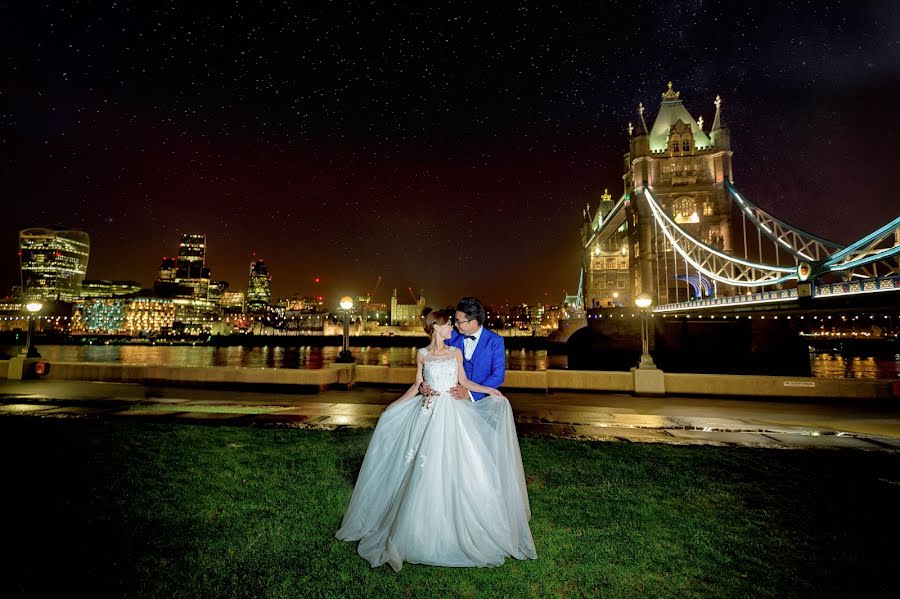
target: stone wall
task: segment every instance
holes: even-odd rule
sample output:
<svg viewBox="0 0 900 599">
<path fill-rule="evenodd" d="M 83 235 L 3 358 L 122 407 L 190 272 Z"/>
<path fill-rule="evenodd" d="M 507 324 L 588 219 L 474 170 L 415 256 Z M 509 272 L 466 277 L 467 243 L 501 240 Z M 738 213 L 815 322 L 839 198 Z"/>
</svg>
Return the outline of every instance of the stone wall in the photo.
<svg viewBox="0 0 900 599">
<path fill-rule="evenodd" d="M 366 385 L 385 385 L 401 389 L 413 383 L 416 368 L 345 364 L 335 364 L 328 368 L 315 370 L 295 369 L 208 367 L 177 367 L 107 363 L 76 363 L 56 362 L 51 364 L 45 379 L 181 385 L 268 385 L 310 387 L 322 390 L 331 386 Z M 653 371 L 662 375 L 663 387 L 654 390 L 654 394 L 687 395 L 718 397 L 754 397 L 883 399 L 898 398 L 895 381 L 882 379 L 828 379 L 808 377 L 667 373 Z M 547 370 L 543 371 L 508 371 L 503 389 L 546 392 L 569 390 L 605 393 L 631 393 L 644 389 L 639 380 L 644 371 Z M 9 361 L 0 361 L 0 379 L 7 376 Z"/>
</svg>

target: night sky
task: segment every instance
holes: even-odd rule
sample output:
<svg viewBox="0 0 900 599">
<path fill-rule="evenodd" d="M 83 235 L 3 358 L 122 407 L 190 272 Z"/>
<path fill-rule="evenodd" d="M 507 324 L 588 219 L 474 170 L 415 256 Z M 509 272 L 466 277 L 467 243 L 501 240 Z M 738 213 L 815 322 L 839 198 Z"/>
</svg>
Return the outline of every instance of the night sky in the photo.
<svg viewBox="0 0 900 599">
<path fill-rule="evenodd" d="M 716 93 L 723 97 L 723 115 L 731 129 L 736 186 L 756 203 L 798 226 L 841 242 L 850 242 L 900 213 L 900 2 L 780 2 L 769 4 L 690 2 L 571 2 L 498 9 L 483 1 L 439 7 L 276 2 L 14 2 L 1 7 L 0 156 L 5 210 L 0 229 L 0 290 L 18 283 L 17 231 L 32 226 L 69 226 L 89 232 L 93 244 L 87 278 L 135 279 L 150 287 L 162 256 L 175 254 L 182 232 L 206 233 L 212 278 L 228 280 L 233 289 L 244 289 L 253 254 L 269 263 L 275 296 L 321 293 L 333 304 L 342 292 L 363 293 L 384 277 L 375 301 L 388 301 L 391 289 L 424 288 L 429 305 L 444 305 L 470 293 L 488 302 L 557 302 L 577 288 L 580 260 L 579 229 L 583 204 L 596 204 L 605 186 L 616 198 L 622 191 L 622 154 L 628 150 L 626 127 L 643 101 L 651 125 L 669 79 L 693 115 L 711 124 Z"/>
</svg>

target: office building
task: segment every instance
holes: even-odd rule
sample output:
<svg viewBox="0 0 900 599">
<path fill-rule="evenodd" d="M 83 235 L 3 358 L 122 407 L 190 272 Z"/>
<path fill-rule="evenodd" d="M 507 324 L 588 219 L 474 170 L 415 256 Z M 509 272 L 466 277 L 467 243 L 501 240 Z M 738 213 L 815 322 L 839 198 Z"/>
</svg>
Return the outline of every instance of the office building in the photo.
<svg viewBox="0 0 900 599">
<path fill-rule="evenodd" d="M 20 247 L 19 252 L 21 277 L 23 296 L 30 299 L 71 302 L 79 297 L 88 264 L 90 245 L 89 236 L 86 232 L 71 230 L 58 230 L 43 228 L 32 228 L 20 231 Z"/>
</svg>

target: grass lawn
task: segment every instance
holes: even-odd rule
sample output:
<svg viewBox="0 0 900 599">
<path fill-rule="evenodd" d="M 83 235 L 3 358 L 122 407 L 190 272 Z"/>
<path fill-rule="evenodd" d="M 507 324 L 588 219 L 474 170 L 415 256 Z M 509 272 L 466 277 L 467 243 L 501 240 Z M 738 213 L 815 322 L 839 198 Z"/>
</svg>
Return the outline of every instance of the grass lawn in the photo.
<svg viewBox="0 0 900 599">
<path fill-rule="evenodd" d="M 0 418 L 3 463 L 3 543 L 13 555 L 3 560 L 2 596 L 73 596 L 78 589 L 90 596 L 186 597 L 435 596 L 779 597 L 836 595 L 855 596 L 893 595 L 899 527 L 896 509 L 900 502 L 900 455 L 846 450 L 799 451 L 675 446 L 525 438 L 521 442 L 533 513 L 532 526 L 539 560 L 509 562 L 497 569 L 453 569 L 408 565 L 398 574 L 386 566 L 374 570 L 356 554 L 355 545 L 333 539 L 372 431 L 320 431 L 109 421 L 60 420 L 8 415 Z"/>
</svg>

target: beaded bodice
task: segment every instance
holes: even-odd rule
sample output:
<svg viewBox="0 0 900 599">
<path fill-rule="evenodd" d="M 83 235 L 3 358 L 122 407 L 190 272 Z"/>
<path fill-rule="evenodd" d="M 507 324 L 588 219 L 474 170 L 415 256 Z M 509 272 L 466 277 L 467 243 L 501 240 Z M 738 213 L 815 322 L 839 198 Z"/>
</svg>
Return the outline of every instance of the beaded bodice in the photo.
<svg viewBox="0 0 900 599">
<path fill-rule="evenodd" d="M 455 347 L 447 356 L 431 356 L 426 348 L 422 348 L 418 351 L 424 356 L 423 373 L 423 378 L 426 383 L 436 391 L 445 392 L 456 385 L 458 381 L 458 365 L 455 354 Z"/>
</svg>

